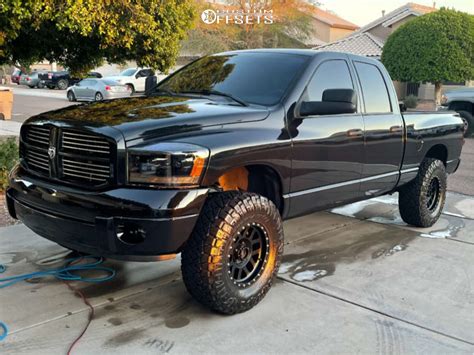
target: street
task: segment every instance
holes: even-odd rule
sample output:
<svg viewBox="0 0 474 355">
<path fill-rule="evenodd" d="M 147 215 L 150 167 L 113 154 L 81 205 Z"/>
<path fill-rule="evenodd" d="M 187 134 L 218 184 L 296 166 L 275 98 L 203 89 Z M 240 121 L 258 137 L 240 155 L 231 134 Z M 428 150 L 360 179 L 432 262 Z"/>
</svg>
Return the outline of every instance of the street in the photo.
<svg viewBox="0 0 474 355">
<path fill-rule="evenodd" d="M 277 280 L 264 300 L 248 312 L 232 316 L 218 315 L 199 305 L 186 291 L 181 279 L 179 258 L 158 263 L 125 262 L 108 260 L 103 264 L 117 270 L 117 276 L 111 281 L 102 284 L 70 283 L 87 297 L 95 312 L 91 325 L 75 349 L 77 353 L 121 354 L 194 353 L 459 353 L 473 354 L 474 350 L 474 296 L 472 288 L 474 277 L 474 164 L 474 139 L 467 139 L 463 150 L 460 170 L 448 178 L 449 191 L 445 208 L 440 220 L 431 228 L 421 229 L 406 225 L 400 218 L 396 195 L 380 197 L 290 220 L 285 222 L 285 252 Z M 6 340 L 0 343 L 0 352 L 7 354 L 40 354 L 63 353 L 82 330 L 87 321 L 89 309 L 64 283 L 50 277 L 19 283 L 0 292 L 1 320 L 8 324 L 10 332 Z M 51 258 L 57 258 L 60 266 L 65 249 L 38 236 L 20 224 L 0 229 L 0 263 L 8 266 L 7 276 L 41 270 Z M 19 89 L 15 91 L 14 120 L 20 122 L 40 111 L 63 107 L 69 104 L 59 91 Z"/>
</svg>

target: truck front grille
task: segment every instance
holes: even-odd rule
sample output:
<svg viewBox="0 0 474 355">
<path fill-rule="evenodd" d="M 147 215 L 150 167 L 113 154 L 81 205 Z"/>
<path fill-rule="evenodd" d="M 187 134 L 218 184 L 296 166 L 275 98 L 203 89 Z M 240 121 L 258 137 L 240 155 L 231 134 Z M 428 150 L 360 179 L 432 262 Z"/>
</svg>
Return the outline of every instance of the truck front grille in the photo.
<svg viewBox="0 0 474 355">
<path fill-rule="evenodd" d="M 102 186 L 112 182 L 114 177 L 114 169 L 113 160 L 114 144 L 103 136 L 88 132 L 84 132 L 67 128 L 59 128 L 51 126 L 37 126 L 31 125 L 25 127 L 22 134 L 23 142 L 20 152 L 27 169 L 37 174 L 48 178 L 91 187 Z"/>
</svg>

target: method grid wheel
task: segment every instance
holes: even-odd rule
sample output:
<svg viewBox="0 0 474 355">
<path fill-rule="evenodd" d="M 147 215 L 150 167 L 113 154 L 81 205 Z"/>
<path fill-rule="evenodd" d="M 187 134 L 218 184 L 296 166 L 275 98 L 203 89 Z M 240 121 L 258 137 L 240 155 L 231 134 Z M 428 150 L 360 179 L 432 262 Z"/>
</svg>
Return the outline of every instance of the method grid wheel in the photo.
<svg viewBox="0 0 474 355">
<path fill-rule="evenodd" d="M 196 300 L 213 310 L 226 314 L 233 314 L 243 312 L 251 308 L 261 301 L 270 288 L 278 270 L 283 250 L 283 232 L 280 214 L 273 202 L 262 196 L 253 193 L 224 192 L 211 195 L 205 205 L 193 233 L 182 254 L 182 269 L 183 279 L 187 289 Z"/>
</svg>

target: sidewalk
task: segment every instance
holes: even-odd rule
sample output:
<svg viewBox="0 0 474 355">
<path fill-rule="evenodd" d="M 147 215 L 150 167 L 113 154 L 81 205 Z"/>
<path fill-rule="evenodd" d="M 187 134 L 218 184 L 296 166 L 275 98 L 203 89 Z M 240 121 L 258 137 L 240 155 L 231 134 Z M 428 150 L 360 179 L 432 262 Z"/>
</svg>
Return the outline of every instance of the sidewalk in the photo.
<svg viewBox="0 0 474 355">
<path fill-rule="evenodd" d="M 0 137 L 7 136 L 19 136 L 20 130 L 22 123 L 10 120 L 0 120 Z"/>
</svg>

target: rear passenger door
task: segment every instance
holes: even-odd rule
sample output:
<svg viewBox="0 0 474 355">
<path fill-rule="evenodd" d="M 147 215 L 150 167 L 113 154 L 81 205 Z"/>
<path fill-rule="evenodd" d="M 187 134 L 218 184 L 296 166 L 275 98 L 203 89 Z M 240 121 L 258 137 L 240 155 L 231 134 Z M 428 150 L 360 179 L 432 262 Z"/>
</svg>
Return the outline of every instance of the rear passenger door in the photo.
<svg viewBox="0 0 474 355">
<path fill-rule="evenodd" d="M 376 196 L 393 189 L 397 183 L 403 155 L 403 119 L 399 111 L 398 102 L 394 94 L 393 84 L 388 76 L 374 63 L 358 61 L 353 61 L 359 79 L 363 101 L 363 117 L 365 129 L 364 142 L 364 157 L 361 186 L 362 193 L 368 196 Z"/>
<path fill-rule="evenodd" d="M 292 137 L 292 168 L 290 214 L 294 216 L 306 213 L 310 211 L 328 207 L 357 199 L 360 193 L 359 187 L 363 160 L 363 120 L 360 112 L 355 113 L 307 116 L 295 119 L 289 123 L 289 130 Z M 341 54 L 337 59 L 324 60 L 316 68 L 306 88 L 300 101 L 322 101 L 322 93 L 328 89 L 353 89 L 357 91 L 355 84 L 355 79 L 351 73 L 346 55 Z"/>
</svg>

